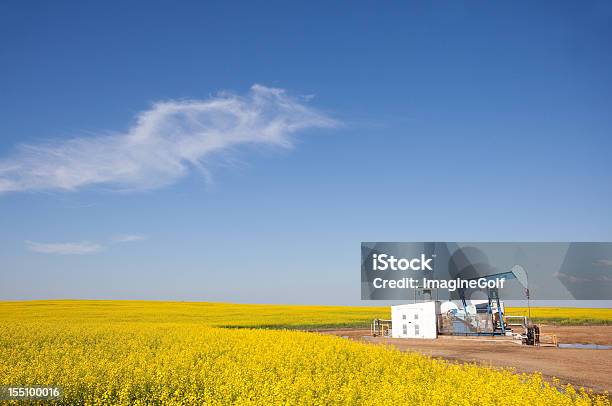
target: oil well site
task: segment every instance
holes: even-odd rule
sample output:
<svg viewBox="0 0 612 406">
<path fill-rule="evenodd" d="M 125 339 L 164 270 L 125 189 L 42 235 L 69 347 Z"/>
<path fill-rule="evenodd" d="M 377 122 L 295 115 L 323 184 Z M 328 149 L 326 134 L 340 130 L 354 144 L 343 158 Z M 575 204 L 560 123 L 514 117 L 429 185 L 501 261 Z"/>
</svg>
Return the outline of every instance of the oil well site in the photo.
<svg viewBox="0 0 612 406">
<path fill-rule="evenodd" d="M 612 325 L 578 325 L 566 326 L 534 323 L 528 315 L 507 313 L 503 301 L 490 299 L 460 303 L 449 301 L 426 301 L 390 306 L 389 319 L 376 319 L 372 321 L 370 328 L 329 330 L 322 333 L 335 335 L 348 339 L 379 345 L 391 346 L 403 351 L 415 351 L 432 357 L 460 363 L 471 363 L 500 368 L 511 368 L 520 373 L 541 372 L 544 378 L 550 381 L 557 380 L 562 384 L 570 383 L 575 386 L 589 388 L 598 393 L 612 392 L 612 380 L 609 375 L 612 362 Z"/>
</svg>

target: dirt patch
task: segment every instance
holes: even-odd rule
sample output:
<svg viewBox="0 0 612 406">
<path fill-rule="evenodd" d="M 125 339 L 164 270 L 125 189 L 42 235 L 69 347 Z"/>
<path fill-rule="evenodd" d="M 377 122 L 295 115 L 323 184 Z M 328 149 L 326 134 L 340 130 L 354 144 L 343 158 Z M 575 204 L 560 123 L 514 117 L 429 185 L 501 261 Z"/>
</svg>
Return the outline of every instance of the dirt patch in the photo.
<svg viewBox="0 0 612 406">
<path fill-rule="evenodd" d="M 607 325 L 603 326 L 565 326 L 541 325 L 541 329 L 543 333 L 548 333 L 555 334 L 561 343 L 574 343 L 589 344 L 612 345 L 612 326 Z"/>
<path fill-rule="evenodd" d="M 370 330 L 345 329 L 339 330 L 320 331 L 321 333 L 337 335 L 345 338 L 394 347 L 402 351 L 416 351 L 426 355 L 459 363 L 470 362 L 495 367 L 513 368 L 518 372 L 532 373 L 540 372 L 548 381 L 555 377 L 563 383 L 570 383 L 577 387 L 590 388 L 599 393 L 612 390 L 612 350 L 566 349 L 547 347 L 533 347 L 521 346 L 503 337 L 459 337 L 441 336 L 438 340 L 377 338 L 370 336 Z M 612 345 L 612 326 L 543 326 L 543 332 L 557 335 L 561 343 L 575 343 Z"/>
</svg>

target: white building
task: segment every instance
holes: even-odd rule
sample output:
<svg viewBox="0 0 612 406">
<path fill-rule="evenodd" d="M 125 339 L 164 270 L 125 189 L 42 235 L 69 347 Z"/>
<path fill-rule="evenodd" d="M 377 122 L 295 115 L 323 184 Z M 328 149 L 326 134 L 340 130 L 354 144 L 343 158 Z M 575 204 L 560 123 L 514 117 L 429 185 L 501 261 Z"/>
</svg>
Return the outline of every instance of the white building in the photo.
<svg viewBox="0 0 612 406">
<path fill-rule="evenodd" d="M 391 306 L 392 326 L 392 338 L 422 338 L 433 339 L 437 338 L 437 315 L 440 314 L 440 302 L 436 301 Z"/>
</svg>

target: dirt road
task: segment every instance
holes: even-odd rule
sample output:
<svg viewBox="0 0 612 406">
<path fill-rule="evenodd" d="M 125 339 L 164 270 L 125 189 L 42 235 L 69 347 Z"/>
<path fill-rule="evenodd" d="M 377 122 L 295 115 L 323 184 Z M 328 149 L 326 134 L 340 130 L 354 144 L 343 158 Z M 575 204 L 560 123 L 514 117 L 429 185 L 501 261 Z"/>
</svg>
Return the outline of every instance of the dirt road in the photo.
<svg viewBox="0 0 612 406">
<path fill-rule="evenodd" d="M 436 340 L 413 339 L 371 338 L 369 330 L 352 330 L 343 330 L 321 331 L 321 333 L 338 335 L 350 339 L 395 347 L 402 351 L 415 351 L 434 357 L 456 362 L 472 362 L 489 366 L 513 368 L 518 372 L 532 373 L 538 371 L 549 381 L 555 376 L 563 383 L 570 383 L 575 386 L 589 388 L 599 393 L 606 391 L 612 392 L 612 350 L 572 349 L 545 347 L 538 348 L 519 345 L 503 338 L 483 337 L 479 338 L 442 336 Z M 557 335 L 561 343 L 574 343 L 612 345 L 612 326 L 569 326 L 565 327 L 544 326 L 542 332 Z"/>
</svg>

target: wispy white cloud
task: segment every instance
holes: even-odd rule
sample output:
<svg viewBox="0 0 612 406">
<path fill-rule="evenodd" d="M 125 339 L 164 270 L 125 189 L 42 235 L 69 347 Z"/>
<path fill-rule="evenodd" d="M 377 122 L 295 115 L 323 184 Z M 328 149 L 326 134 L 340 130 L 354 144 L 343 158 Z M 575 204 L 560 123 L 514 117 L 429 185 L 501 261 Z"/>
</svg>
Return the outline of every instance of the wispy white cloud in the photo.
<svg viewBox="0 0 612 406">
<path fill-rule="evenodd" d="M 26 241 L 26 244 L 31 251 L 39 253 L 47 254 L 70 255 L 80 255 L 97 253 L 103 250 L 103 246 L 99 244 L 86 241 L 67 243 L 43 243 L 31 241 Z"/>
<path fill-rule="evenodd" d="M 215 155 L 242 145 L 262 145 L 288 147 L 292 146 L 292 134 L 308 128 L 330 128 L 337 125 L 336 121 L 306 104 L 307 100 L 291 97 L 283 90 L 254 84 L 246 96 L 223 93 L 205 100 L 168 101 L 155 103 L 152 108 L 138 114 L 135 125 L 124 133 L 95 136 L 81 136 L 31 145 L 21 145 L 13 156 L 0 160 L 0 192 L 8 192 L 52 189 L 73 190 L 92 185 L 103 185 L 122 190 L 141 190 L 158 188 L 175 182 L 196 167 L 206 172 L 206 162 Z"/>
<path fill-rule="evenodd" d="M 612 260 L 608 259 L 602 259 L 598 260 L 593 263 L 595 266 L 604 267 L 612 267 Z"/>
<path fill-rule="evenodd" d="M 139 234 L 128 234 L 124 235 L 119 235 L 112 238 L 112 241 L 116 243 L 122 243 L 140 241 L 141 241 L 147 238 L 143 235 Z"/>
</svg>

